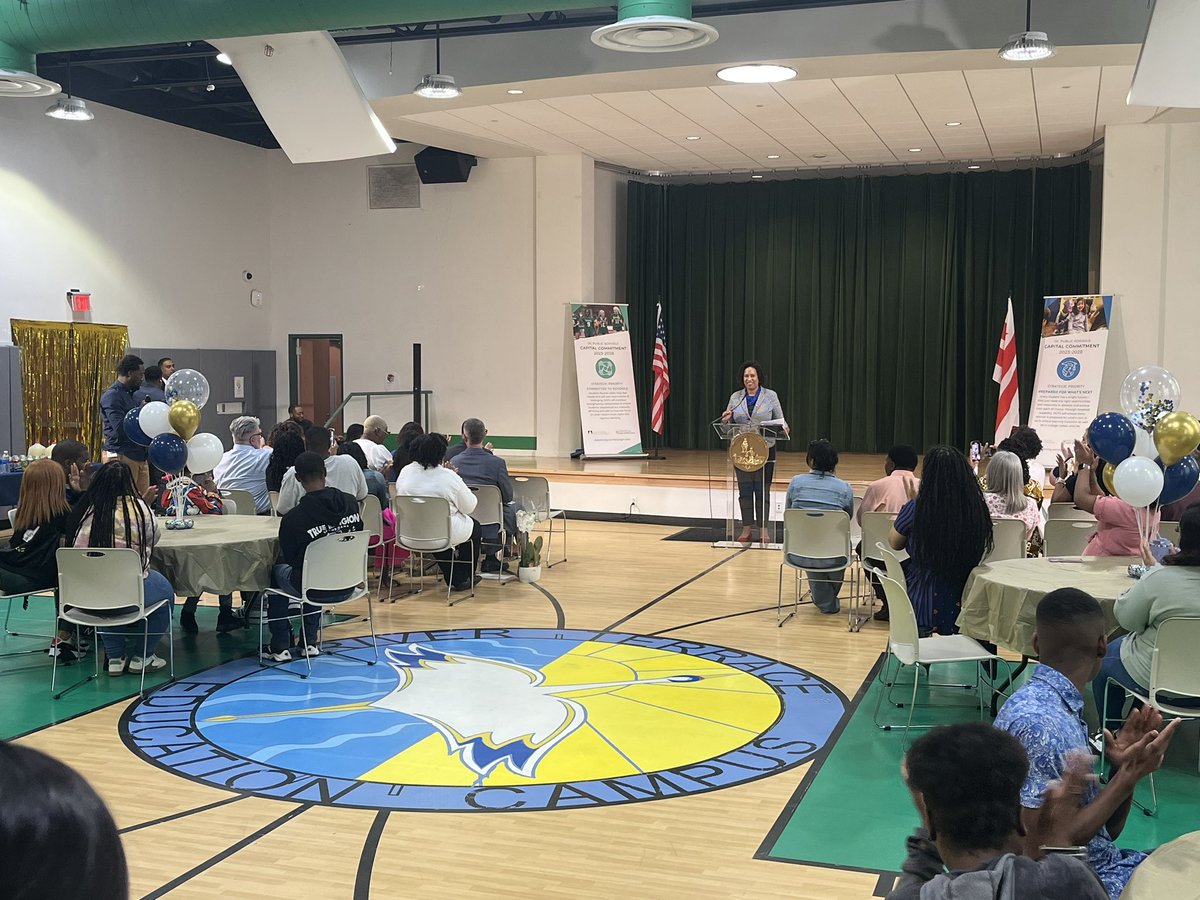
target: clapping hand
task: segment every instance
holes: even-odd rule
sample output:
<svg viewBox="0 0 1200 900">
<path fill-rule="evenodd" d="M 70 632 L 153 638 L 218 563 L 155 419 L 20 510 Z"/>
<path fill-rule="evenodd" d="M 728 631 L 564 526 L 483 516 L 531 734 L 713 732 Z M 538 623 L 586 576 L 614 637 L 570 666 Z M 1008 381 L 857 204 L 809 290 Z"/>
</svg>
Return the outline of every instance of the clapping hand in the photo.
<svg viewBox="0 0 1200 900">
<path fill-rule="evenodd" d="M 904 490 L 907 498 L 911 500 L 916 498 L 918 493 L 918 482 L 912 475 L 905 475 L 902 479 Z"/>
<path fill-rule="evenodd" d="M 1050 784 L 1044 794 L 1042 804 L 1030 825 L 1026 839 L 1026 845 L 1032 853 L 1040 854 L 1040 847 L 1067 847 L 1074 843 L 1072 836 L 1075 816 L 1082 804 L 1084 792 L 1094 778 L 1090 753 L 1074 752 L 1068 754 L 1065 760 L 1065 770 L 1061 779 Z"/>
<path fill-rule="evenodd" d="M 77 463 L 72 463 L 68 480 L 71 488 L 76 494 L 81 494 L 87 491 L 90 486 L 93 471 L 90 465 L 86 465 L 81 469 Z"/>
<path fill-rule="evenodd" d="M 1120 731 L 1114 735 L 1109 729 L 1105 729 L 1105 752 L 1108 759 L 1114 766 L 1132 771 L 1135 778 L 1140 778 L 1155 771 L 1161 766 L 1166 750 L 1181 719 L 1175 719 L 1164 727 L 1161 713 L 1152 707 L 1144 706 L 1131 712 Z"/>
</svg>

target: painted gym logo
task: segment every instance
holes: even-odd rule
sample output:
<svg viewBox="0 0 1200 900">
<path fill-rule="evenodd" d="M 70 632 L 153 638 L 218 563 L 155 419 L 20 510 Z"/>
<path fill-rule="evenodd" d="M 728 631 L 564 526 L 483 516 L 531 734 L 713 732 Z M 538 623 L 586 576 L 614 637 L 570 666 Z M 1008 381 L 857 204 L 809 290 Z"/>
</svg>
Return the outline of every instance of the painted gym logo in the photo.
<svg viewBox="0 0 1200 900">
<path fill-rule="evenodd" d="M 322 654 L 307 681 L 248 659 L 234 661 L 163 687 L 124 713 L 121 735 L 128 747 L 163 769 L 219 788 L 271 798 L 341 806 L 420 811 L 513 811 L 590 807 L 695 794 L 779 773 L 811 759 L 825 744 L 846 711 L 846 700 L 835 688 L 793 666 L 738 650 L 670 638 L 578 630 L 472 629 L 381 635 L 379 666 L 364 665 L 372 656 L 369 637 L 325 643 L 342 655 Z"/>
</svg>

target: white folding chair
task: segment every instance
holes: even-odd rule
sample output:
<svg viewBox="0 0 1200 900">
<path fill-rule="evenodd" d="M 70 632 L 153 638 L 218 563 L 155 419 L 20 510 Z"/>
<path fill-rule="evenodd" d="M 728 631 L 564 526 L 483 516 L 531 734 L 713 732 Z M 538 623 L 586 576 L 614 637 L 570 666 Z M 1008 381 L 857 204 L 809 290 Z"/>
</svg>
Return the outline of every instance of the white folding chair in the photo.
<svg viewBox="0 0 1200 900">
<path fill-rule="evenodd" d="M 512 480 L 515 500 L 519 506 L 535 512 L 537 523 L 548 522 L 549 532 L 546 547 L 547 569 L 567 560 L 567 520 L 566 511 L 551 509 L 548 479 L 542 476 L 513 476 Z M 562 524 L 563 558 L 549 563 L 551 546 L 553 541 L 554 519 L 561 519 Z"/>
<path fill-rule="evenodd" d="M 370 549 L 383 548 L 382 562 L 379 573 L 378 592 L 382 598 L 382 586 L 385 573 L 390 566 L 391 556 L 390 548 L 395 541 L 385 541 L 383 533 L 383 517 L 378 497 L 368 494 L 365 498 L 359 501 L 360 512 L 363 518 L 364 528 L 368 535 Z M 389 583 L 389 599 L 391 595 L 391 587 Z"/>
<path fill-rule="evenodd" d="M 808 591 L 801 593 L 803 572 L 835 573 L 854 567 L 850 541 L 850 518 L 843 510 L 786 509 L 783 516 L 784 530 L 777 599 L 777 623 L 780 627 L 797 612 L 805 594 L 811 597 L 811 577 Z M 782 604 L 782 579 L 785 565 L 795 570 L 795 594 L 791 612 L 784 616 Z M 800 566 L 789 559 L 790 554 L 814 559 L 825 558 L 845 558 L 846 564 L 829 567 Z"/>
<path fill-rule="evenodd" d="M 29 597 L 54 597 L 57 589 L 49 587 L 25 593 L 20 593 L 9 595 L 0 595 L 0 601 L 8 600 L 4 626 L 4 630 L 7 637 L 25 637 L 52 640 L 56 635 L 49 634 L 22 632 L 15 632 L 10 629 L 10 624 L 12 609 L 12 602 L 18 599 L 22 600 L 22 607 L 27 610 Z M 37 646 L 31 648 L 0 653 L 0 658 L 10 657 L 44 652 L 45 647 Z M 8 511 L 8 518 L 11 528 L 15 529 L 15 524 L 17 509 L 14 507 Z"/>
<path fill-rule="evenodd" d="M 1047 557 L 1071 557 L 1082 556 L 1090 538 L 1096 528 L 1096 521 L 1070 518 L 1058 518 L 1047 521 L 1045 528 L 1045 553 Z"/>
<path fill-rule="evenodd" d="M 149 657 L 154 648 L 148 647 L 148 617 L 170 600 L 165 599 L 146 605 L 144 594 L 144 581 L 140 556 L 137 550 L 130 548 L 103 549 L 95 548 L 59 548 L 56 553 L 59 581 L 60 618 L 75 625 L 94 627 L 98 639 L 103 632 L 113 633 L 113 626 L 124 626 L 141 622 L 143 626 L 142 659 Z M 99 676 L 99 648 L 96 649 L 95 673 L 55 694 L 58 657 L 54 657 L 51 691 L 55 700 L 71 690 Z M 166 635 L 169 660 L 169 680 L 174 681 L 173 632 L 173 616 L 169 616 Z M 139 692 L 144 693 L 146 668 L 142 668 Z"/>
<path fill-rule="evenodd" d="M 477 498 L 477 504 L 472 517 L 483 527 L 495 526 L 499 528 L 499 544 L 494 548 L 498 559 L 503 563 L 503 552 L 508 540 L 504 522 L 504 506 L 502 494 L 496 485 L 483 485 L 479 486 L 469 486 Z M 483 577 L 499 581 L 502 585 L 513 578 L 506 578 L 502 568 L 494 577 L 486 574 Z M 485 549 L 481 554 L 481 559 L 489 552 Z M 485 548 L 493 547 L 491 544 L 484 544 Z"/>
<path fill-rule="evenodd" d="M 1158 530 L 1160 537 L 1168 541 L 1177 548 L 1179 546 L 1180 538 L 1180 527 L 1178 522 L 1160 522 Z"/>
<path fill-rule="evenodd" d="M 1095 516 L 1087 511 L 1078 508 L 1071 502 L 1051 502 L 1047 508 L 1046 515 L 1048 521 L 1064 519 L 1075 520 L 1095 521 Z"/>
<path fill-rule="evenodd" d="M 237 489 L 219 490 L 223 503 L 228 500 L 234 502 L 234 514 L 241 515 L 256 515 L 256 503 L 253 495 L 248 491 Z"/>
<path fill-rule="evenodd" d="M 278 505 L 280 493 L 279 491 L 269 491 L 268 494 L 271 513 L 272 516 L 279 516 Z"/>
<path fill-rule="evenodd" d="M 375 659 L 367 661 L 367 665 L 374 665 L 378 660 L 377 640 L 374 628 L 367 569 L 367 558 L 370 536 L 367 531 L 327 534 L 306 546 L 301 575 L 301 590 L 295 593 L 284 588 L 270 587 L 262 595 L 263 611 L 267 610 L 268 597 L 272 594 L 287 598 L 289 602 L 287 620 L 297 615 L 303 617 L 306 607 L 314 607 L 323 612 L 365 597 L 367 604 L 367 614 Z M 334 600 L 312 596 L 312 591 L 352 591 L 348 596 Z M 259 615 L 259 646 L 263 647 L 264 625 L 279 620 Z M 323 614 L 318 625 L 318 650 L 323 637 L 325 623 Z M 311 657 L 306 653 L 307 670 L 300 676 L 306 679 L 312 670 Z M 302 620 L 301 625 L 302 639 L 306 640 Z M 260 667 L 266 666 L 260 654 Z"/>
<path fill-rule="evenodd" d="M 982 560 L 982 564 L 1007 560 L 1022 559 L 1026 558 L 1026 525 L 1022 520 L 1016 519 L 997 518 L 993 517 L 993 551 Z"/>
<path fill-rule="evenodd" d="M 913 723 L 913 715 L 923 669 L 939 665 L 972 662 L 989 662 L 993 668 L 1002 660 L 1008 668 L 1008 661 L 989 652 L 972 638 L 962 635 L 920 637 L 915 613 L 905 587 L 887 575 L 880 575 L 889 606 L 889 640 L 885 659 L 877 674 L 881 682 L 873 719 L 879 729 L 886 731 L 899 727 L 899 723 L 880 723 L 879 713 L 886 687 L 889 703 L 903 709 L 905 703 L 892 699 L 892 690 L 900 672 L 906 667 L 913 669 L 914 677 L 908 716 L 904 726 L 905 740 L 912 728 L 932 728 L 941 723 Z M 976 666 L 976 688 L 979 698 L 979 715 L 982 720 L 985 714 L 984 692 L 982 688 L 982 666 Z M 971 685 L 937 683 L 929 679 L 928 686 L 963 688 Z M 895 675 L 889 673 L 892 659 L 898 664 Z"/>
<path fill-rule="evenodd" d="M 876 547 L 885 563 L 886 575 L 891 578 L 907 590 L 907 580 L 902 564 L 902 559 L 908 558 L 906 551 L 894 551 L 887 542 L 879 542 Z"/>
<path fill-rule="evenodd" d="M 868 591 L 871 575 L 882 574 L 884 570 L 870 564 L 870 560 L 882 560 L 876 549 L 879 544 L 886 545 L 891 527 L 898 513 L 884 512 L 867 512 L 862 514 L 861 539 L 859 546 L 859 560 L 860 570 L 867 584 L 861 594 L 862 599 L 871 599 L 874 595 L 873 590 Z M 871 611 L 864 615 L 860 607 L 860 592 L 856 591 L 851 600 L 850 631 L 859 631 L 870 616 Z M 872 599 L 870 610 L 873 610 L 874 604 Z"/>
<path fill-rule="evenodd" d="M 1195 652 L 1200 643 L 1200 617 L 1173 617 L 1164 620 L 1159 624 L 1151 661 L 1151 673 L 1149 689 L 1145 693 L 1131 689 L 1111 678 L 1107 679 L 1107 689 L 1120 688 L 1126 695 L 1157 709 L 1167 718 L 1200 719 L 1200 707 L 1186 707 L 1178 705 L 1178 698 L 1200 699 L 1200 667 L 1195 664 Z M 1151 806 L 1143 809 L 1147 816 L 1156 815 L 1158 805 L 1154 776 L 1150 774 Z M 1102 725 L 1109 727 L 1121 724 L 1107 719 Z M 1196 765 L 1200 772 L 1200 754 Z"/>
<path fill-rule="evenodd" d="M 396 542 L 422 561 L 425 553 L 434 553 L 453 549 L 449 500 L 440 497 L 398 495 L 393 501 L 393 510 L 396 520 Z M 447 581 L 447 606 L 453 606 L 457 601 L 453 596 L 452 581 Z M 411 565 L 409 594 L 422 593 L 415 586 Z M 473 572 L 471 578 L 472 585 L 470 597 L 475 597 Z M 454 562 L 452 568 L 460 563 Z"/>
</svg>

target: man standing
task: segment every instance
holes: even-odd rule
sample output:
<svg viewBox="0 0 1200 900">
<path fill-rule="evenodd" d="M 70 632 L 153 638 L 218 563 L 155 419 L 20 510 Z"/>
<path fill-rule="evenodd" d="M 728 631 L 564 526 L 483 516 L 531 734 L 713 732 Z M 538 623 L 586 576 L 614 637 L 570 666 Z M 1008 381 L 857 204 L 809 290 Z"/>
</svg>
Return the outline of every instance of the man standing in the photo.
<svg viewBox="0 0 1200 900">
<path fill-rule="evenodd" d="M 147 459 L 147 448 L 136 443 L 126 436 L 124 428 L 124 419 L 127 413 L 141 405 L 136 395 L 143 382 L 144 376 L 143 360 L 134 355 L 125 355 L 118 363 L 116 369 L 116 381 L 105 391 L 100 400 L 100 409 L 102 417 L 105 449 L 117 455 L 119 460 L 130 469 L 139 495 L 144 495 L 149 489 L 150 474 Z"/>
<path fill-rule="evenodd" d="M 468 486 L 494 485 L 499 489 L 503 504 L 504 529 L 510 546 L 516 535 L 516 506 L 513 500 L 513 488 L 505 461 L 491 452 L 483 444 L 488 431 L 479 418 L 469 418 L 462 423 L 463 449 L 453 455 L 453 467 Z M 482 542 L 490 548 L 500 547 L 498 526 L 484 526 L 482 533 Z M 504 570 L 503 564 L 489 551 L 482 564 L 482 572 L 498 573 Z"/>
<path fill-rule="evenodd" d="M 391 465 L 392 455 L 383 444 L 389 433 L 388 423 L 381 417 L 376 415 L 370 415 L 362 423 L 363 435 L 355 441 L 362 448 L 369 467 L 386 475 Z"/>
<path fill-rule="evenodd" d="M 140 404 L 152 401 L 166 402 L 165 393 L 165 384 L 159 365 L 150 365 L 145 368 L 143 386 L 135 393 Z"/>
<path fill-rule="evenodd" d="M 168 357 L 158 359 L 157 364 L 161 373 L 161 379 L 165 382 L 174 373 L 176 366 L 172 358 Z"/>
<path fill-rule="evenodd" d="M 298 505 L 282 517 L 279 533 L 281 563 L 273 567 L 272 585 L 295 595 L 300 595 L 305 553 L 310 543 L 330 534 L 362 531 L 364 526 L 356 501 L 343 491 L 326 486 L 326 460 L 317 453 L 303 452 L 296 459 L 295 476 L 305 492 Z M 288 616 L 288 597 L 270 593 L 268 604 L 271 643 L 260 651 L 262 658 L 278 662 L 291 661 L 291 634 Z M 303 655 L 311 657 L 319 655 L 320 608 L 310 606 L 306 612 L 302 606 Z M 351 596 L 354 588 L 350 585 L 345 591 L 323 596 L 322 600 L 334 601 Z"/>
<path fill-rule="evenodd" d="M 288 407 L 288 415 L 291 421 L 300 426 L 302 433 L 304 433 L 315 424 L 304 416 L 304 407 L 300 404 L 293 404 Z"/>
<path fill-rule="evenodd" d="M 272 454 L 271 448 L 264 446 L 264 439 L 259 419 L 252 416 L 239 416 L 231 423 L 230 428 L 234 443 L 233 448 L 225 452 L 213 471 L 213 477 L 219 489 L 248 491 L 253 495 L 257 514 L 264 515 L 270 514 L 270 501 L 266 481 L 266 470 Z"/>
<path fill-rule="evenodd" d="M 1033 646 L 1039 662 L 1028 682 L 1010 697 L 995 720 L 995 726 L 1017 737 L 1027 752 L 1031 769 L 1019 793 L 1026 825 L 1036 820 L 1048 786 L 1062 778 L 1069 753 L 1089 753 L 1088 733 L 1082 714 L 1085 691 L 1099 671 L 1107 649 L 1104 616 L 1097 600 L 1076 588 L 1063 588 L 1047 594 L 1037 605 Z M 1086 858 L 1113 900 L 1119 897 L 1137 865 L 1148 856 L 1143 852 L 1115 847 L 1114 841 L 1125 826 L 1137 781 L 1160 768 L 1169 742 L 1181 720 L 1176 719 L 1164 728 L 1161 714 L 1149 706 L 1134 711 L 1115 736 L 1105 728 L 1105 753 L 1113 768 L 1108 783 L 1101 789 L 1094 781 L 1086 786 L 1070 820 L 1067 835 L 1071 845 L 1086 845 Z"/>
<path fill-rule="evenodd" d="M 856 522 L 861 526 L 863 513 L 870 512 L 898 513 L 907 501 L 916 495 L 920 482 L 913 474 L 918 462 L 916 450 L 909 445 L 896 445 L 889 450 L 884 465 L 885 477 L 872 482 L 865 491 L 861 505 L 855 515 Z M 873 616 L 875 620 L 888 621 L 889 617 L 886 597 L 881 583 L 873 574 L 870 578 L 875 594 L 882 604 L 882 609 Z M 866 556 L 877 548 L 865 547 L 860 544 L 857 551 L 865 563 L 873 568 L 884 569 L 884 561 Z"/>
<path fill-rule="evenodd" d="M 356 502 L 364 499 L 369 494 L 364 474 L 359 464 L 350 457 L 334 455 L 336 446 L 329 428 L 311 427 L 305 433 L 306 452 L 317 454 L 325 463 L 325 487 L 338 489 L 352 497 Z M 282 516 L 296 507 L 304 496 L 304 489 L 297 476 L 295 467 L 291 467 L 283 475 L 276 511 Z"/>
</svg>

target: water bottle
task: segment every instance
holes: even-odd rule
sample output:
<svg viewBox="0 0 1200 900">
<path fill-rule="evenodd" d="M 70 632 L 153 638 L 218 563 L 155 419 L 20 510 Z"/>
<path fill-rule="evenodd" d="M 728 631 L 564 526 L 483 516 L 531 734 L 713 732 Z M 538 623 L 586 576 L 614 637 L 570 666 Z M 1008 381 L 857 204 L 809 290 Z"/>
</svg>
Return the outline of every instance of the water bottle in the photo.
<svg viewBox="0 0 1200 900">
<path fill-rule="evenodd" d="M 8 474 L 10 470 L 10 452 L 6 449 L 0 459 L 0 474 Z"/>
</svg>

